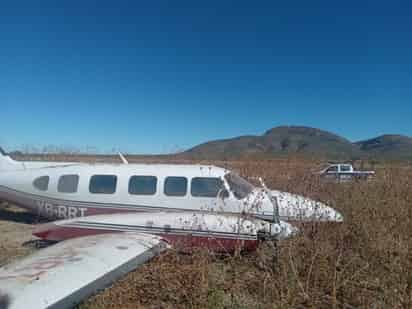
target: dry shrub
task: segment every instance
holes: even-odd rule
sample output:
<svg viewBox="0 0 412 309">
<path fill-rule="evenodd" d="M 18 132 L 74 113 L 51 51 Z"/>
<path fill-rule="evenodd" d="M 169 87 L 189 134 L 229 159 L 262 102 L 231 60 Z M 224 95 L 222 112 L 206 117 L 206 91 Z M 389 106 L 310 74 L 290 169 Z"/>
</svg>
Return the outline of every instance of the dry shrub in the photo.
<svg viewBox="0 0 412 309">
<path fill-rule="evenodd" d="M 379 166 L 376 178 L 373 182 L 358 182 L 342 184 L 324 183 L 310 173 L 316 168 L 316 163 L 299 160 L 275 160 L 258 162 L 250 161 L 224 163 L 228 167 L 236 169 L 244 176 L 263 176 L 269 187 L 305 195 L 328 203 L 344 214 L 345 222 L 341 224 L 308 223 L 300 225 L 301 235 L 274 245 L 269 243 L 263 244 L 257 252 L 230 256 L 217 256 L 201 250 L 189 255 L 170 251 L 158 257 L 118 282 L 111 288 L 83 304 L 84 308 L 297 308 L 412 308 L 412 172 L 411 168 L 393 165 Z"/>
</svg>

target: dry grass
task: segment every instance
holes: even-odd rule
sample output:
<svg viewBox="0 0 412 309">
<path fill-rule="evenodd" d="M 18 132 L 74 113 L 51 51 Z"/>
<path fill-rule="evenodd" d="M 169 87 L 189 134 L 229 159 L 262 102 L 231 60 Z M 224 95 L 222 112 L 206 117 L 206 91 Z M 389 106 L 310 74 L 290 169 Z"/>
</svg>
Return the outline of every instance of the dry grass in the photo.
<svg viewBox="0 0 412 309">
<path fill-rule="evenodd" d="M 1 266 L 15 259 L 26 255 L 33 251 L 33 247 L 27 244 L 30 240 L 34 239 L 31 234 L 33 227 L 33 216 L 25 211 L 16 207 L 6 204 L 2 204 L 0 207 L 0 266 Z"/>
<path fill-rule="evenodd" d="M 188 256 L 171 251 L 156 258 L 97 296 L 82 304 L 81 308 L 298 308 L 412 308 L 412 169 L 407 166 L 379 166 L 376 181 L 344 184 L 323 183 L 311 176 L 310 170 L 316 166 L 309 162 L 290 160 L 256 162 L 250 161 L 232 162 L 226 166 L 236 169 L 246 176 L 262 175 L 270 187 L 302 194 L 325 201 L 343 213 L 346 219 L 343 224 L 306 224 L 298 237 L 280 243 L 277 249 L 268 244 L 263 245 L 257 252 L 244 255 L 218 257 L 203 251 Z"/>
<path fill-rule="evenodd" d="M 171 251 L 161 255 L 115 284 L 110 288 L 82 304 L 81 308 L 304 308 L 412 308 L 412 167 L 407 164 L 380 164 L 377 168 L 378 173 L 375 181 L 343 184 L 322 183 L 311 175 L 311 171 L 316 170 L 318 163 L 301 160 L 267 160 L 258 162 L 251 159 L 233 162 L 208 162 L 237 170 L 244 176 L 263 176 L 268 186 L 272 188 L 302 194 L 326 202 L 344 214 L 346 222 L 337 225 L 317 224 L 305 224 L 300 235 L 279 244 L 277 250 L 269 244 L 264 245 L 255 253 L 231 256 L 218 256 L 202 251 L 187 255 Z M 31 226 L 24 223 L 26 217 L 19 214 L 16 223 L 2 221 L 0 225 L 1 245 L 0 262 L 8 261 L 11 257 L 27 254 L 30 248 L 22 247 L 23 237 L 29 237 Z M 149 162 L 163 162 L 163 158 L 151 158 Z M 69 161 L 84 160 L 70 156 L 64 159 Z M 132 163 L 143 159 L 131 157 Z M 118 158 L 112 156 L 109 160 L 118 162 Z M 87 161 L 96 161 L 91 156 Z M 62 160 L 58 157 L 51 160 Z"/>
</svg>

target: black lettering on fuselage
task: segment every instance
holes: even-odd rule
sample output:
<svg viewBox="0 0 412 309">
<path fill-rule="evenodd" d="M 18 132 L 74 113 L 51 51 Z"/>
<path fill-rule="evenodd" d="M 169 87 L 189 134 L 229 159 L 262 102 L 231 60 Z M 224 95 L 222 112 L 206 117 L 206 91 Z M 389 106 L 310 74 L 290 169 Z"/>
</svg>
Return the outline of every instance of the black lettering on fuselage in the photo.
<svg viewBox="0 0 412 309">
<path fill-rule="evenodd" d="M 59 205 L 54 204 L 44 201 L 37 201 L 36 203 L 40 214 L 42 214 L 48 217 L 55 218 L 64 219 L 68 219 L 72 218 L 85 216 L 85 211 L 86 213 L 87 208 L 75 207 L 71 206 Z"/>
</svg>

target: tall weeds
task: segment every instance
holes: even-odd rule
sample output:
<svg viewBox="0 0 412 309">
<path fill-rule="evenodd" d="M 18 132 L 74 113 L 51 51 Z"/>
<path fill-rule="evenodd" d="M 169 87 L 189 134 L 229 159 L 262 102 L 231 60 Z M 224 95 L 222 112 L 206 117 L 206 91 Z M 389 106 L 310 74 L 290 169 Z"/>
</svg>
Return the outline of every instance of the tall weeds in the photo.
<svg viewBox="0 0 412 309">
<path fill-rule="evenodd" d="M 87 308 L 135 308 L 140 306 L 147 308 L 412 308 L 412 169 L 403 167 L 386 165 L 378 167 L 376 179 L 371 182 L 358 182 L 342 184 L 324 183 L 310 173 L 317 167 L 306 162 L 292 160 L 255 162 L 250 160 L 226 163 L 227 167 L 236 169 L 244 176 L 262 176 L 269 187 L 305 195 L 326 202 L 344 214 L 345 222 L 341 224 L 309 223 L 299 225 L 302 233 L 292 239 L 283 241 L 275 247 L 270 243 L 263 244 L 257 252 L 230 256 L 217 256 L 201 250 L 189 255 L 171 251 L 156 258 L 110 288 L 81 306 Z"/>
</svg>

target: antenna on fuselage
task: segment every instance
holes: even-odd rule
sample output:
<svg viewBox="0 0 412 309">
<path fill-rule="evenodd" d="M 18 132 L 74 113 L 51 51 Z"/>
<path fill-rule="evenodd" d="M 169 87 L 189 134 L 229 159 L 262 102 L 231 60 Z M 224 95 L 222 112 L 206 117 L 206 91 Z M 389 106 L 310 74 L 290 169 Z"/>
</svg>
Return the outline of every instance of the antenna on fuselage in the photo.
<svg viewBox="0 0 412 309">
<path fill-rule="evenodd" d="M 128 160 L 124 157 L 122 153 L 118 152 L 118 154 L 123 164 L 129 164 Z"/>
</svg>

